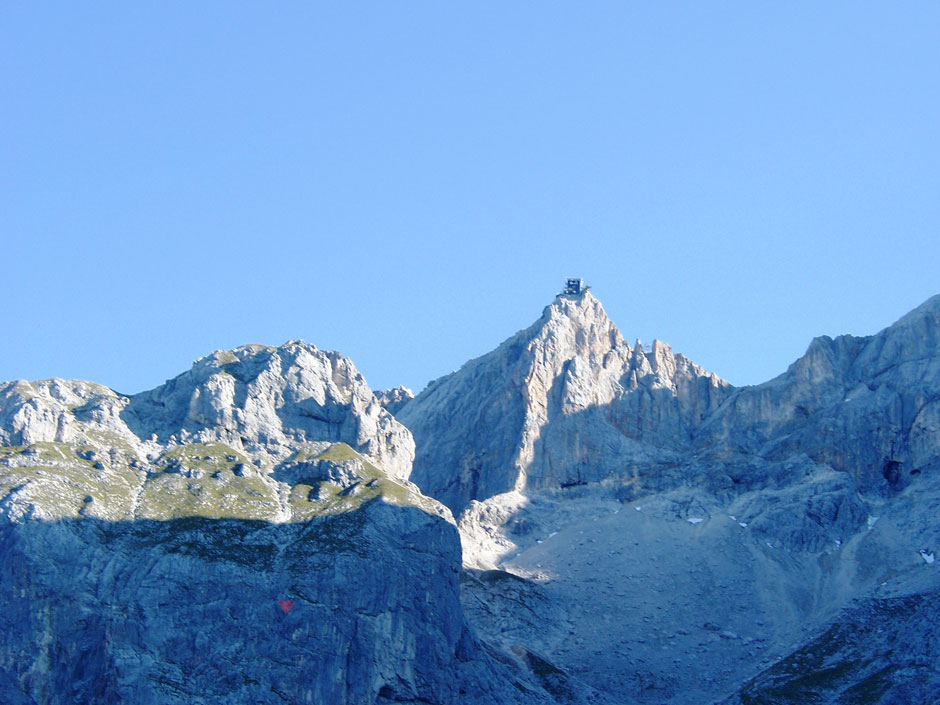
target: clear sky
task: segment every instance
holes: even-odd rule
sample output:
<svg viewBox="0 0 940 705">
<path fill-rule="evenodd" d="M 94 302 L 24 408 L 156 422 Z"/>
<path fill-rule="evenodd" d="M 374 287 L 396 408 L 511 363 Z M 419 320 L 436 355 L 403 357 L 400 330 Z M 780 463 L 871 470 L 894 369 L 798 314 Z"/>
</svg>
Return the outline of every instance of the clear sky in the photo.
<svg viewBox="0 0 940 705">
<path fill-rule="evenodd" d="M 89 378 L 128 394 L 152 388 L 215 349 L 300 338 L 351 357 L 375 389 L 404 384 L 417 390 L 534 321 L 569 276 L 584 276 L 626 338 L 659 339 L 735 384 L 758 383 L 783 372 L 817 334 L 872 334 L 940 291 L 940 8 L 937 2 L 749 2 L 283 2 L 7 2 L 0 9 L 0 227 L 5 338 L 0 349 L 0 379 Z"/>
</svg>

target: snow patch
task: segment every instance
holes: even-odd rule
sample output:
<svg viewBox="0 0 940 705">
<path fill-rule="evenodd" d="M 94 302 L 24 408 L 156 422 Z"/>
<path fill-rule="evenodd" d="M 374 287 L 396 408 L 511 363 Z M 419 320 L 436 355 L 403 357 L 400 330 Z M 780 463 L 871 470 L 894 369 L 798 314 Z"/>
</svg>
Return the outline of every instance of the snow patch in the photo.
<svg viewBox="0 0 940 705">
<path fill-rule="evenodd" d="M 920 555 L 927 564 L 931 564 L 935 562 L 935 554 L 924 549 L 920 551 Z"/>
<path fill-rule="evenodd" d="M 688 522 L 692 524 L 697 524 L 704 521 L 704 519 L 700 517 L 691 517 L 687 518 Z"/>
</svg>

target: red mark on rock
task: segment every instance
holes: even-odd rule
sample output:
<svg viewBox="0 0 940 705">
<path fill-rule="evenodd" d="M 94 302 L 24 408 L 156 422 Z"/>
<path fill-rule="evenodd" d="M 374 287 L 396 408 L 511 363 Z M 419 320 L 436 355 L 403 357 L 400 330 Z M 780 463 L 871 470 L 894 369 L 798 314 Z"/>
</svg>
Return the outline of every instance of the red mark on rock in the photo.
<svg viewBox="0 0 940 705">
<path fill-rule="evenodd" d="M 285 600 L 281 601 L 278 601 L 277 604 L 284 614 L 287 614 L 292 608 L 294 604 L 294 601 Z"/>
</svg>

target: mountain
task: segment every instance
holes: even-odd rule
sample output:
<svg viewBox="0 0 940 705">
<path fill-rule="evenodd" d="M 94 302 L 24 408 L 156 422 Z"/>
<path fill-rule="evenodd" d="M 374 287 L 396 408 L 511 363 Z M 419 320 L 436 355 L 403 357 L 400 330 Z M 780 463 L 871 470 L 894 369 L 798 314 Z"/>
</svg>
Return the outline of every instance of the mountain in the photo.
<svg viewBox="0 0 940 705">
<path fill-rule="evenodd" d="M 731 392 L 731 386 L 656 340 L 648 351 L 639 343 L 629 346 L 593 294 L 587 292 L 575 295 L 560 294 L 533 325 L 511 337 L 492 352 L 466 363 L 459 371 L 435 381 L 397 412 L 397 418 L 413 432 L 417 446 L 412 480 L 426 492 L 459 513 L 473 500 L 483 500 L 508 492 L 573 485 L 629 476 L 636 478 L 667 470 L 692 448 L 693 432 L 700 420 L 717 408 Z"/>
<path fill-rule="evenodd" d="M 407 481 L 414 446 L 411 434 L 383 409 L 349 359 L 293 341 L 279 348 L 248 346 L 202 358 L 188 372 L 151 391 L 127 398 L 95 383 L 57 380 L 7 383 L 0 388 L 0 612 L 0 701 L 7 703 L 350 703 L 432 702 L 553 703 L 541 677 L 523 663 L 481 643 L 465 622 L 459 600 L 460 544 L 451 512 Z"/>
<path fill-rule="evenodd" d="M 736 696 L 741 703 L 932 702 L 940 696 L 936 629 L 929 620 L 940 596 L 940 580 L 932 561 L 940 541 L 935 511 L 940 505 L 940 424 L 940 297 L 936 297 L 875 336 L 820 338 L 782 376 L 758 386 L 733 389 L 657 342 L 648 350 L 628 346 L 590 293 L 557 297 L 538 322 L 453 374 L 436 381 L 397 413 L 416 438 L 414 482 L 455 510 L 468 574 L 516 576 L 463 582 L 464 608 L 481 637 L 510 649 L 514 642 L 535 647 L 558 667 L 623 701 L 698 705 Z M 864 639 L 868 625 L 886 625 L 883 637 Z M 912 700 L 892 699 L 892 692 L 909 693 Z"/>
<path fill-rule="evenodd" d="M 937 470 L 940 422 L 940 296 L 936 296 L 877 335 L 866 337 L 815 338 L 807 351 L 786 373 L 768 383 L 740 390 L 697 433 L 698 447 L 721 447 L 735 453 L 755 455 L 765 459 L 783 459 L 801 451 L 818 461 L 850 475 L 864 493 L 901 489 L 920 473 Z"/>
<path fill-rule="evenodd" d="M 866 703 L 879 705 L 940 702 L 940 563 L 940 296 L 873 336 L 818 337 L 786 372 L 764 384 L 736 389 L 661 343 L 628 345 L 590 291 L 557 296 L 534 324 L 414 396 L 404 387 L 374 394 L 349 359 L 299 342 L 212 353 L 157 389 L 128 397 L 91 382 L 52 380 L 0 384 L 0 669 L 0 702 L 21 703 L 447 703 L 724 705 Z"/>
</svg>

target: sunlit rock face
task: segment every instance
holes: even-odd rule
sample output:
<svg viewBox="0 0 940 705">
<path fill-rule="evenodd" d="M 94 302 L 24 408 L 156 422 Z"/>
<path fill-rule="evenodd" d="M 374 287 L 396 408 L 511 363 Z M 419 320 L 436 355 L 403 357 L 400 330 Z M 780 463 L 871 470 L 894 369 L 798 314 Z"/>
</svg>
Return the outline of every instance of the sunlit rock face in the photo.
<svg viewBox="0 0 940 705">
<path fill-rule="evenodd" d="M 640 343 L 628 345 L 592 293 L 558 296 L 533 325 L 508 339 L 494 351 L 465 364 L 459 371 L 437 380 L 398 412 L 398 417 L 413 433 L 418 444 L 412 479 L 426 492 L 459 512 L 472 500 L 481 500 L 510 491 L 599 481 L 609 477 L 646 474 L 656 467 L 674 465 L 680 454 L 689 451 L 695 426 L 730 394 L 730 386 L 657 340 L 646 351 Z"/>
<path fill-rule="evenodd" d="M 376 392 L 376 397 L 380 404 L 388 411 L 393 414 L 399 413 L 414 397 L 413 393 L 409 388 L 402 386 L 395 388 Z"/>
<path fill-rule="evenodd" d="M 0 385 L 0 441 L 13 446 L 55 442 L 82 445 L 144 461 L 172 447 L 196 443 L 220 443 L 260 466 L 270 466 L 287 459 L 301 444 L 319 444 L 323 448 L 340 441 L 378 463 L 392 478 L 408 479 L 414 452 L 412 435 L 383 408 L 351 361 L 334 352 L 325 352 L 303 342 L 290 342 L 278 348 L 254 345 L 214 353 L 195 362 L 190 370 L 155 389 L 128 397 L 93 383 L 53 379 L 30 383 L 21 381 Z"/>
<path fill-rule="evenodd" d="M 0 622 L 0 703 L 346 703 L 549 703 L 538 677 L 510 658 L 491 656 L 466 625 L 459 600 L 460 542 L 450 511 L 408 482 L 414 445 L 411 434 L 382 407 L 348 359 L 294 342 L 278 348 L 249 346 L 203 358 L 188 372 L 154 390 L 128 398 L 97 384 L 56 380 L 0 386 Z"/>
</svg>

